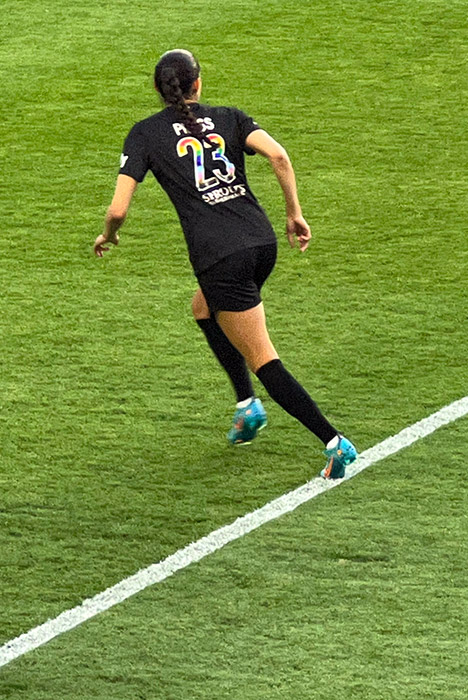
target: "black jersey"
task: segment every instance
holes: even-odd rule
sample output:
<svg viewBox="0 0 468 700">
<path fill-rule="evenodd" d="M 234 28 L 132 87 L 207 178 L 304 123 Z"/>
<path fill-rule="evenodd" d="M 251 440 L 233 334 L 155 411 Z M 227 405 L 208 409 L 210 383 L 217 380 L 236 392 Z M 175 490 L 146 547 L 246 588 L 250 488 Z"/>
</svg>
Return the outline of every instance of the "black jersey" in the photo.
<svg viewBox="0 0 468 700">
<path fill-rule="evenodd" d="M 180 113 L 172 106 L 134 125 L 126 139 L 119 172 L 142 182 L 148 170 L 152 172 L 169 196 L 178 213 L 195 273 L 198 274 L 223 258 L 241 249 L 272 243 L 276 238 L 269 220 L 250 189 L 245 174 L 244 154 L 255 154 L 244 144 L 248 135 L 260 127 L 249 117 L 237 108 L 215 107 L 194 103 L 192 107 L 193 113 L 203 128 L 203 135 L 193 137 L 182 123 Z"/>
</svg>

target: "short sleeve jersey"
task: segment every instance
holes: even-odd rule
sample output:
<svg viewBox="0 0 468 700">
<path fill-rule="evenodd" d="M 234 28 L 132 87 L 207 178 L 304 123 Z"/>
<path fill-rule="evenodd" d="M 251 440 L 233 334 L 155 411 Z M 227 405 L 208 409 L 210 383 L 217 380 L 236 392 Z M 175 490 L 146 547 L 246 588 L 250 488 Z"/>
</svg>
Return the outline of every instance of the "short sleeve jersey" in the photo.
<svg viewBox="0 0 468 700">
<path fill-rule="evenodd" d="M 269 220 L 250 189 L 246 178 L 244 155 L 255 153 L 245 145 L 247 136 L 259 127 L 251 118 L 237 108 L 215 107 L 194 103 L 191 109 L 203 129 L 203 134 L 194 138 L 182 123 L 180 115 L 174 107 L 167 107 L 160 112 L 136 124 L 131 130 L 125 142 L 119 172 L 141 182 L 149 169 L 167 193 L 177 211 L 185 237 L 191 262 L 196 274 L 204 271 L 223 258 L 239 250 L 275 242 L 276 238 Z"/>
</svg>

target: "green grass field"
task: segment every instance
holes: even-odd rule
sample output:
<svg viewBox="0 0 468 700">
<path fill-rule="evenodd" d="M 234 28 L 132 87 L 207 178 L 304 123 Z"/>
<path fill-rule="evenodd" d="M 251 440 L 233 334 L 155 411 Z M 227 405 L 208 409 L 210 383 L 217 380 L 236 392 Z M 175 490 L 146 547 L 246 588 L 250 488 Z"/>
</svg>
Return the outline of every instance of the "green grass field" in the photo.
<svg viewBox="0 0 468 700">
<path fill-rule="evenodd" d="M 280 239 L 279 263 L 263 294 L 271 333 L 285 365 L 303 382 L 327 415 L 363 450 L 468 393 L 467 295 L 468 261 L 466 218 L 468 2 L 459 0 L 319 0 L 293 4 L 272 0 L 182 4 L 144 0 L 110 3 L 3 0 L 1 157 L 4 165 L 0 251 L 1 296 L 0 645 L 313 477 L 323 465 L 319 442 L 257 389 L 269 412 L 269 427 L 250 448 L 230 450 L 224 438 L 233 412 L 233 393 L 190 315 L 190 298 L 196 287 L 175 213 L 151 176 L 139 189 L 118 248 L 100 261 L 91 252 L 114 187 L 122 141 L 132 124 L 160 108 L 152 87 L 153 66 L 161 52 L 179 45 L 194 51 L 202 64 L 205 102 L 240 106 L 287 147 L 296 169 L 303 208 L 314 232 L 314 243 L 304 257 L 286 246 L 282 196 L 265 160 L 248 159 L 249 182 L 269 214 Z M 466 700 L 468 614 L 466 449 L 468 421 L 465 417 L 288 515 L 0 669 L 0 699 L 14 700 L 434 700 Z"/>
</svg>

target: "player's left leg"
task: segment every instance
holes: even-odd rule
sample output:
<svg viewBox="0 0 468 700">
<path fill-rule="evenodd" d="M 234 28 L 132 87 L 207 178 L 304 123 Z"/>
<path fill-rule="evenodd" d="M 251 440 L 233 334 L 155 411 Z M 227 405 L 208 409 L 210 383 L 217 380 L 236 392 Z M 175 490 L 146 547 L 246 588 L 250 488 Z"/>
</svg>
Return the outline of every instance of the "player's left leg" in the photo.
<svg viewBox="0 0 468 700">
<path fill-rule="evenodd" d="M 227 373 L 233 385 L 237 397 L 237 401 L 241 402 L 253 397 L 254 392 L 250 376 L 244 358 L 233 346 L 227 338 L 210 312 L 202 290 L 198 288 L 192 300 L 192 311 L 194 318 L 204 334 L 211 349 L 221 365 Z"/>
<path fill-rule="evenodd" d="M 231 443 L 237 445 L 250 443 L 260 429 L 264 428 L 267 423 L 266 413 L 259 399 L 255 398 L 254 390 L 250 376 L 244 357 L 229 341 L 210 312 L 202 291 L 199 287 L 192 300 L 192 313 L 197 323 L 203 332 L 212 351 L 230 378 L 237 397 L 237 404 L 231 427 L 227 437 Z"/>
</svg>

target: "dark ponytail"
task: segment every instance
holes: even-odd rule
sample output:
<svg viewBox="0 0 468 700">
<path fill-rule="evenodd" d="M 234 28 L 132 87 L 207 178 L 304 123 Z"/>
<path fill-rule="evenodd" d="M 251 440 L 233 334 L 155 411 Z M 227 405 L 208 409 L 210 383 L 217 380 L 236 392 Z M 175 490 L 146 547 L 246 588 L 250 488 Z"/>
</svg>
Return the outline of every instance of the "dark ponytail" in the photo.
<svg viewBox="0 0 468 700">
<path fill-rule="evenodd" d="M 202 125 L 198 123 L 191 109 L 191 105 L 185 101 L 193 95 L 193 84 L 199 78 L 200 68 L 198 62 L 190 52 L 182 50 L 174 50 L 166 53 L 162 56 L 155 68 L 155 85 L 164 101 L 177 109 L 180 114 L 183 123 L 191 134 L 198 137 L 202 135 L 203 131 Z"/>
</svg>

